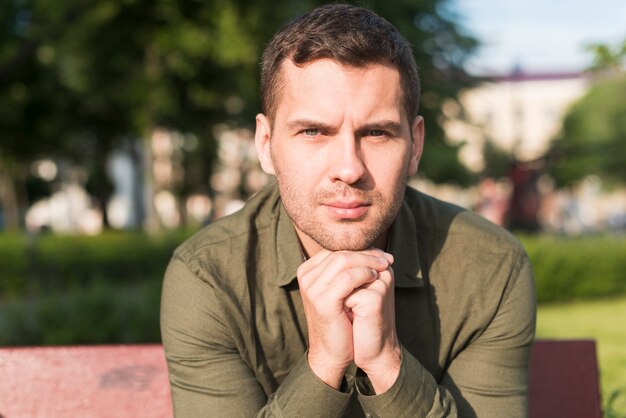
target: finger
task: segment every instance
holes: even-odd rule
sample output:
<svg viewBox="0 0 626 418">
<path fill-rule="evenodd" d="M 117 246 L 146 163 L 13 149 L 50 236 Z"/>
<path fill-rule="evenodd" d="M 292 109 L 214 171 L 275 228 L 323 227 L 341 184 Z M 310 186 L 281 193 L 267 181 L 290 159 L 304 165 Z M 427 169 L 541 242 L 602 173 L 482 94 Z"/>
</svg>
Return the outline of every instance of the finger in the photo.
<svg viewBox="0 0 626 418">
<path fill-rule="evenodd" d="M 315 301 L 321 301 L 322 299 L 328 301 L 335 301 L 336 303 L 343 304 L 343 300 L 356 289 L 369 283 L 376 280 L 378 272 L 372 269 L 365 267 L 357 267 L 343 271 L 334 277 L 333 281 L 324 286 L 317 282 L 313 283 L 310 287 L 300 290 L 306 295 L 308 300 Z"/>
<path fill-rule="evenodd" d="M 370 248 L 360 251 L 364 253 L 382 257 L 386 258 L 389 264 L 393 264 L 394 260 L 394 256 L 390 253 L 385 252 L 379 249 L 374 247 L 370 247 Z"/>
<path fill-rule="evenodd" d="M 315 280 L 316 283 L 323 286 L 335 285 L 334 281 L 343 271 L 354 268 L 361 267 L 366 267 L 378 271 L 385 271 L 389 266 L 387 259 L 382 256 L 382 252 L 373 253 L 359 252 L 341 251 L 339 252 L 331 253 L 325 260 L 308 272 L 308 277 L 304 278 L 307 286 L 310 280 Z"/>
<path fill-rule="evenodd" d="M 305 275 L 313 269 L 318 265 L 332 253 L 327 250 L 321 250 L 312 257 L 308 259 L 298 267 L 297 272 L 297 278 Z"/>
<path fill-rule="evenodd" d="M 345 298 L 343 306 L 353 312 L 353 315 L 361 315 L 366 312 L 370 313 L 378 311 L 382 308 L 385 292 L 384 285 L 372 283 L 368 288 L 358 288 Z"/>
<path fill-rule="evenodd" d="M 390 265 L 385 271 L 379 272 L 378 277 L 378 279 L 382 282 L 388 287 L 394 286 L 395 278 L 393 269 Z"/>
<path fill-rule="evenodd" d="M 393 272 L 390 267 L 389 269 L 377 274 L 377 279 L 363 284 L 363 285 L 356 289 L 345 298 L 344 303 L 347 308 L 351 309 L 365 297 L 372 297 L 376 295 L 382 299 L 389 294 L 393 298 L 393 287 L 394 283 Z M 361 292 L 362 290 L 366 292 Z"/>
<path fill-rule="evenodd" d="M 335 300 L 342 300 L 352 293 L 356 289 L 375 281 L 378 275 L 378 271 L 365 267 L 357 267 L 342 271 L 335 279 L 330 286 L 327 287 L 323 293 L 325 297 L 328 297 Z"/>
<path fill-rule="evenodd" d="M 344 270 L 356 267 L 367 267 L 378 271 L 382 271 L 389 267 L 388 261 L 382 256 L 383 252 L 360 252 L 340 251 L 338 252 L 330 252 L 325 258 L 315 265 L 308 265 L 298 270 L 298 279 L 301 287 L 308 288 L 314 282 L 322 286 L 327 286 L 332 281 Z"/>
</svg>

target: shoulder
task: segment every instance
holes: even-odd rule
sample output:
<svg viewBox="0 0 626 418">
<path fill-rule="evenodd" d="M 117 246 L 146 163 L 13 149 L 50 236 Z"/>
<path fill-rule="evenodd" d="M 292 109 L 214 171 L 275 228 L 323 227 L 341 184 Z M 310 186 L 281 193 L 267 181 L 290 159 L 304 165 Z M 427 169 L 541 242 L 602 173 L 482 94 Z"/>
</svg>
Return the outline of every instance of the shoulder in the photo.
<svg viewBox="0 0 626 418">
<path fill-rule="evenodd" d="M 406 197 L 406 202 L 410 206 L 415 217 L 417 231 L 443 249 L 454 247 L 470 252 L 477 251 L 491 253 L 512 252 L 518 255 L 524 253 L 523 246 L 512 234 L 503 228 L 494 224 L 472 211 L 438 199 L 411 188 L 407 188 Z"/>
<path fill-rule="evenodd" d="M 413 208 L 418 236 L 420 260 L 439 323 L 443 346 L 453 347 L 452 352 L 460 351 L 484 332 L 504 305 L 516 314 L 531 320 L 528 309 L 533 306 L 534 295 L 532 270 L 523 246 L 512 234 L 473 212 L 442 201 L 413 190 L 407 193 L 407 200 Z M 506 304 L 510 298 L 518 301 L 510 305 Z"/>
<path fill-rule="evenodd" d="M 214 271 L 227 269 L 236 262 L 245 263 L 250 247 L 250 242 L 258 242 L 264 234 L 270 233 L 277 220 L 279 212 L 280 202 L 278 191 L 276 185 L 270 185 L 252 197 L 241 210 L 217 220 L 199 231 L 180 245 L 174 252 L 173 258 L 181 261 L 195 274 L 202 278 Z"/>
</svg>

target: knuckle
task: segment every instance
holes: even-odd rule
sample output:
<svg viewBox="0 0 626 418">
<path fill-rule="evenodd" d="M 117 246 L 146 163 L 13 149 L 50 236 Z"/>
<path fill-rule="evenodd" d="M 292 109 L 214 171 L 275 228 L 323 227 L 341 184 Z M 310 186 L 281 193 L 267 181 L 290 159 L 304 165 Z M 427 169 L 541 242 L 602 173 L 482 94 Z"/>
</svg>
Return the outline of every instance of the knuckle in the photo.
<svg viewBox="0 0 626 418">
<path fill-rule="evenodd" d="M 305 269 L 305 265 L 303 262 L 298 268 L 296 272 L 296 276 L 299 278 L 301 278 L 304 274 Z"/>
<path fill-rule="evenodd" d="M 335 258 L 336 262 L 342 267 L 345 267 L 349 265 L 350 257 L 348 253 L 344 251 L 339 251 L 341 252 L 336 253 Z"/>
<path fill-rule="evenodd" d="M 379 311 L 383 306 L 383 299 L 379 294 L 375 293 L 370 299 L 369 304 L 374 311 Z"/>
</svg>

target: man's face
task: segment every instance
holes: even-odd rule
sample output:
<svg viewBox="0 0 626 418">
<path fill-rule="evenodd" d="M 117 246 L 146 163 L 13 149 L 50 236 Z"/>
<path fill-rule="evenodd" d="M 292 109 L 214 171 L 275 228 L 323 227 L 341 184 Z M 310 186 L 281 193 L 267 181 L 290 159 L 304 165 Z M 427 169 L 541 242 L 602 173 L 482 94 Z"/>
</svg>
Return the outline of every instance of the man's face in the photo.
<svg viewBox="0 0 626 418">
<path fill-rule="evenodd" d="M 293 221 L 302 244 L 310 255 L 321 248 L 332 250 L 359 250 L 374 246 L 384 247 L 388 229 L 399 211 L 408 177 L 415 174 L 421 154 L 423 139 L 423 121 L 421 117 L 409 121 L 402 106 L 402 93 L 399 73 L 396 69 L 383 65 L 373 64 L 363 68 L 344 66 L 327 58 L 298 67 L 289 60 L 283 62 L 281 73 L 283 84 L 272 125 L 264 115 L 257 115 L 256 144 L 263 168 L 266 172 L 276 175 L 282 201 L 287 212 Z"/>
</svg>

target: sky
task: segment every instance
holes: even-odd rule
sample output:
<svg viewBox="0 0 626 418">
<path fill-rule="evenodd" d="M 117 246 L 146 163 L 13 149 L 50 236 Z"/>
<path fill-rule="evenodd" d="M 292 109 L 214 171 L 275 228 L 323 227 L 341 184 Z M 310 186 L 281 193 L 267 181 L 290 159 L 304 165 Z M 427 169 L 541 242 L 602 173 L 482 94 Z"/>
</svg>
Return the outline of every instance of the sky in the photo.
<svg viewBox="0 0 626 418">
<path fill-rule="evenodd" d="M 469 61 L 467 68 L 473 74 L 499 74 L 508 73 L 517 66 L 527 72 L 566 72 L 582 70 L 591 64 L 592 55 L 584 50 L 585 45 L 599 42 L 614 45 L 626 38 L 626 0 L 451 0 L 449 8 L 459 15 L 465 29 L 479 39 L 483 45 L 476 56 Z"/>
</svg>

